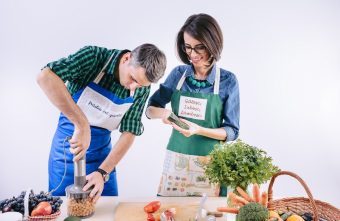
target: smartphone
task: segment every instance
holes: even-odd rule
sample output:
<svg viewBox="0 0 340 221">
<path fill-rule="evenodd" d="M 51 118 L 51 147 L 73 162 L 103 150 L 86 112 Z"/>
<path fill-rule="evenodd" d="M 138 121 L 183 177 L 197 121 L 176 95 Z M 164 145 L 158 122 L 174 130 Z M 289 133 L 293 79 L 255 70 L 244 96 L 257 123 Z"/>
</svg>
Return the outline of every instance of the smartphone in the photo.
<svg viewBox="0 0 340 221">
<path fill-rule="evenodd" d="M 188 130 L 190 128 L 189 125 L 183 122 L 172 112 L 168 118 L 167 119 L 171 122 L 175 123 L 175 124 L 183 129 L 184 129 Z"/>
</svg>

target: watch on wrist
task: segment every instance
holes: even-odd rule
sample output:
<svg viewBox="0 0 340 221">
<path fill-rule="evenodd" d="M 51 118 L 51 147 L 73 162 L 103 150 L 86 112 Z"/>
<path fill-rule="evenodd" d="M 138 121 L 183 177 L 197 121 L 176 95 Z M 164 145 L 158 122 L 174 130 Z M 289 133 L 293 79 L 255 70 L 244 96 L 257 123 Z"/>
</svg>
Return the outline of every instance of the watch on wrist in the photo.
<svg viewBox="0 0 340 221">
<path fill-rule="evenodd" d="M 100 173 L 102 176 L 105 184 L 109 179 L 109 175 L 105 170 L 98 168 L 96 171 Z"/>
</svg>

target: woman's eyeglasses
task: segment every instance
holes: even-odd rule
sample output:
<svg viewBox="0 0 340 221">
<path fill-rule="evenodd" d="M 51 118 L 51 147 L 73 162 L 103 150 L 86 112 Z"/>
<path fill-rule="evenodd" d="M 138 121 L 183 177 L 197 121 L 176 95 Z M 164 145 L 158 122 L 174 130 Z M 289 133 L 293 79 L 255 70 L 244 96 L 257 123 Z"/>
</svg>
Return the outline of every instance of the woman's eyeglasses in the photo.
<svg viewBox="0 0 340 221">
<path fill-rule="evenodd" d="M 197 54 L 201 54 L 205 53 L 207 49 L 206 46 L 202 45 L 204 44 L 200 44 L 198 45 L 197 45 L 193 47 L 192 47 L 189 45 L 182 45 L 182 49 L 185 53 L 190 54 L 191 54 L 192 50 L 194 50 Z"/>
</svg>

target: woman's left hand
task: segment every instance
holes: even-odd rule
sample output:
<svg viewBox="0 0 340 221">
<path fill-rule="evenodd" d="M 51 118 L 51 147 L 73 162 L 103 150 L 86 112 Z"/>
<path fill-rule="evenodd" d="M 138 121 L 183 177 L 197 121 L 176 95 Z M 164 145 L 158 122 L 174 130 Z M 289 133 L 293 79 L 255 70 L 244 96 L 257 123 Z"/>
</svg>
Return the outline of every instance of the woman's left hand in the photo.
<svg viewBox="0 0 340 221">
<path fill-rule="evenodd" d="M 93 188 L 90 193 L 90 197 L 93 198 L 93 202 L 95 203 L 98 200 L 102 193 L 103 192 L 104 184 L 103 175 L 96 171 L 86 176 L 87 183 L 83 188 L 84 192 L 85 191 L 91 187 L 93 186 Z"/>
<path fill-rule="evenodd" d="M 180 127 L 173 123 L 172 124 L 173 128 L 182 134 L 186 137 L 189 137 L 195 134 L 199 134 L 198 133 L 201 128 L 202 127 L 194 123 L 184 119 L 180 118 L 181 121 L 189 125 L 189 129 L 187 130 Z"/>
</svg>

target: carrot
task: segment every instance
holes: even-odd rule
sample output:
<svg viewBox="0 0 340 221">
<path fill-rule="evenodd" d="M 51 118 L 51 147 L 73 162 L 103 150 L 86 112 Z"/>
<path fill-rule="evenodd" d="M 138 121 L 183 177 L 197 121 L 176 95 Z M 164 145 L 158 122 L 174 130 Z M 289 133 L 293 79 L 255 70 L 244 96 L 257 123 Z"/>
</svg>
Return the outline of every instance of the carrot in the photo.
<svg viewBox="0 0 340 221">
<path fill-rule="evenodd" d="M 268 196 L 267 192 L 263 191 L 265 192 L 262 192 L 261 199 L 261 204 L 265 207 L 267 207 L 268 200 Z"/>
<path fill-rule="evenodd" d="M 246 193 L 248 192 L 245 192 L 242 188 L 238 187 L 236 187 L 236 189 L 241 196 L 246 200 L 250 202 L 251 202 L 255 201 Z"/>
<path fill-rule="evenodd" d="M 238 203 L 236 201 L 235 197 L 236 195 L 234 193 L 230 192 L 229 191 L 228 196 L 231 201 L 233 205 L 237 205 Z"/>
<path fill-rule="evenodd" d="M 260 200 L 260 189 L 258 184 L 256 183 L 254 183 L 253 186 L 253 197 L 255 201 L 256 202 L 258 202 L 259 204 Z"/>
<path fill-rule="evenodd" d="M 227 195 L 231 198 L 231 200 L 232 202 L 237 204 L 238 203 L 242 203 L 240 204 L 244 205 L 248 203 L 250 202 L 245 199 L 241 197 L 236 195 L 235 193 L 231 192 Z"/>
<path fill-rule="evenodd" d="M 237 214 L 239 213 L 239 209 L 237 208 L 223 207 L 218 207 L 217 210 L 219 212 L 223 212 Z"/>
<path fill-rule="evenodd" d="M 234 207 L 241 207 L 245 205 L 243 203 L 239 203 L 239 202 L 234 199 L 236 198 L 232 198 L 230 197 L 232 204 Z"/>
</svg>

